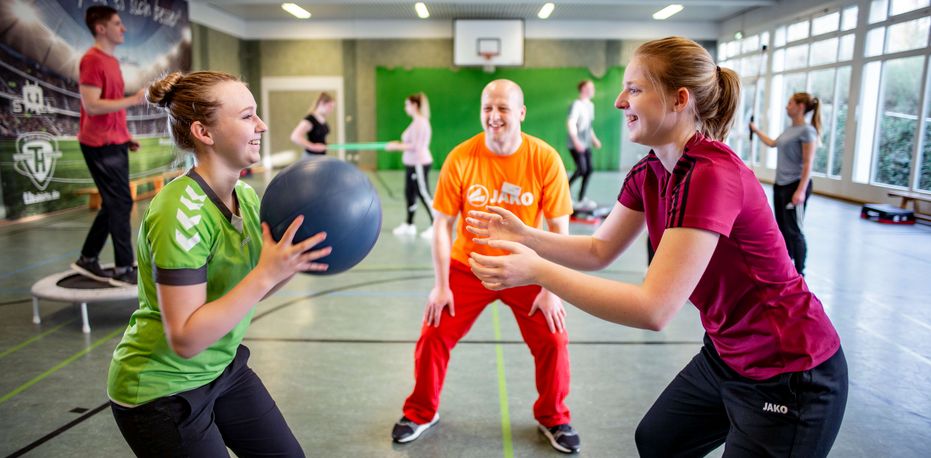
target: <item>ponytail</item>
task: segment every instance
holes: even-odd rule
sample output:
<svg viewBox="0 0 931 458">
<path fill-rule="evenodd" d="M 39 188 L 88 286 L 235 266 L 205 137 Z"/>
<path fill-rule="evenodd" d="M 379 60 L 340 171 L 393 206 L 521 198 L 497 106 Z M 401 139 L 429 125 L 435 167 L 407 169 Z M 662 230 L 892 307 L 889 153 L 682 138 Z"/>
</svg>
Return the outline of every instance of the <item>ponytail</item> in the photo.
<svg viewBox="0 0 931 458">
<path fill-rule="evenodd" d="M 308 114 L 312 114 L 320 105 L 331 102 L 335 99 L 327 92 L 321 92 L 315 101 L 308 110 Z"/>
<path fill-rule="evenodd" d="M 722 141 L 727 135 L 733 123 L 735 114 L 738 106 L 740 93 L 740 77 L 733 69 L 716 67 L 717 92 L 712 98 L 716 101 L 703 108 L 709 108 L 708 113 L 704 113 L 707 117 L 703 117 L 699 109 L 699 119 L 702 133 L 711 138 Z"/>
<path fill-rule="evenodd" d="M 407 97 L 407 100 L 416 106 L 420 115 L 428 119 L 430 118 L 430 111 L 429 102 L 426 94 L 422 92 L 418 92 Z"/>
<path fill-rule="evenodd" d="M 731 69 L 717 67 L 707 50 L 692 40 L 681 37 L 668 37 L 662 39 L 650 41 L 638 47 L 634 54 L 635 57 L 641 58 L 648 75 L 663 91 L 673 91 L 683 87 L 689 91 L 692 101 L 689 108 L 694 116 L 697 127 L 703 135 L 716 140 L 723 140 L 732 125 L 737 108 L 740 94 L 740 77 Z"/>
<path fill-rule="evenodd" d="M 811 112 L 811 124 L 818 134 L 819 136 L 821 133 L 821 127 L 822 127 L 820 110 L 821 111 L 819 98 L 815 97 L 808 93 L 804 92 L 794 93 L 792 99 L 797 103 L 803 104 L 805 108 L 804 112 L 807 113 Z"/>
<path fill-rule="evenodd" d="M 821 126 L 820 105 L 820 101 L 817 97 L 813 99 L 811 124 L 819 135 L 821 134 Z"/>
</svg>

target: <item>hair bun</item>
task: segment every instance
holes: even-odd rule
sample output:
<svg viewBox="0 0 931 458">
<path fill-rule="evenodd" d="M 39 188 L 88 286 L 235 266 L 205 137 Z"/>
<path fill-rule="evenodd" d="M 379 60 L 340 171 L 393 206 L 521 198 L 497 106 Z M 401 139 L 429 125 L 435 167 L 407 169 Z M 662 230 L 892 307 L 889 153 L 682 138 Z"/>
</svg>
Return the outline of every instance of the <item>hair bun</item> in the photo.
<svg viewBox="0 0 931 458">
<path fill-rule="evenodd" d="M 150 103 L 162 107 L 168 107 L 177 84 L 185 76 L 180 72 L 173 72 L 158 80 L 150 84 L 146 91 L 146 100 Z"/>
</svg>

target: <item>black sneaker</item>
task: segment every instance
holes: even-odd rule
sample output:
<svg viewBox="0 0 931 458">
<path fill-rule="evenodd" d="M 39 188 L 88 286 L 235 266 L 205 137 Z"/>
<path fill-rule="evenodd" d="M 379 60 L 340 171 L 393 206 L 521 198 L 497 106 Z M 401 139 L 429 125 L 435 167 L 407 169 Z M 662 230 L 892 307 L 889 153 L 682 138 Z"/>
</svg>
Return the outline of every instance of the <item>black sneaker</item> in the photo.
<svg viewBox="0 0 931 458">
<path fill-rule="evenodd" d="M 406 443 L 414 441 L 418 438 L 428 429 L 435 425 L 439 419 L 439 415 L 435 414 L 433 420 L 425 424 L 418 424 L 404 416 L 395 424 L 392 433 L 392 438 L 395 443 Z"/>
<path fill-rule="evenodd" d="M 538 424 L 539 431 L 547 438 L 554 449 L 561 452 L 569 454 L 578 453 L 580 450 L 580 439 L 578 434 L 570 424 L 563 424 L 555 426 L 551 428 L 547 428 L 541 424 Z"/>
<path fill-rule="evenodd" d="M 137 286 L 137 277 L 138 272 L 136 267 L 130 267 L 121 273 L 117 273 L 120 269 L 114 269 L 114 275 L 109 278 L 109 284 L 118 287 Z"/>
<path fill-rule="evenodd" d="M 97 258 L 88 258 L 81 255 L 78 260 L 71 264 L 71 269 L 83 276 L 104 283 L 108 283 L 111 278 L 110 274 L 102 269 Z"/>
</svg>

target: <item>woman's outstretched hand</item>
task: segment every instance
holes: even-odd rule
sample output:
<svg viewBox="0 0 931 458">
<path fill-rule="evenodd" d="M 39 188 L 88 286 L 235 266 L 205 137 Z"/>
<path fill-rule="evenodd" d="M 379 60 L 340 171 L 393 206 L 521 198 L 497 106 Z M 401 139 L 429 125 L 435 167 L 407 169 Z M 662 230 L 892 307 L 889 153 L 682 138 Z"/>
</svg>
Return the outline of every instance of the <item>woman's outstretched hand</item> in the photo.
<svg viewBox="0 0 931 458">
<path fill-rule="evenodd" d="M 470 253 L 470 264 L 472 272 L 480 279 L 485 287 L 491 290 L 499 290 L 536 283 L 538 268 L 544 261 L 535 251 L 517 242 L 492 239 L 485 242 L 488 246 L 508 251 L 510 254 L 499 256 L 490 256 L 479 254 L 474 252 Z"/>
<path fill-rule="evenodd" d="M 476 244 L 489 245 L 489 240 L 500 240 L 524 243 L 529 229 L 519 218 L 509 211 L 501 207 L 489 206 L 487 212 L 474 210 L 470 211 L 466 219 L 466 229 L 477 237 L 472 239 Z"/>
</svg>

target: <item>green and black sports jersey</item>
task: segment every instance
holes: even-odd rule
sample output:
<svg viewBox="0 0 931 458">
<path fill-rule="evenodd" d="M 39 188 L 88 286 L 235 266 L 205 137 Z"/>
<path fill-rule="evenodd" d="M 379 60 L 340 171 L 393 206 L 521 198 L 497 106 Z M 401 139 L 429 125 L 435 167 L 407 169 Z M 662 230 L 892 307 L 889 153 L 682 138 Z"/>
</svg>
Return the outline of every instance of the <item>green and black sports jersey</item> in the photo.
<svg viewBox="0 0 931 458">
<path fill-rule="evenodd" d="M 234 187 L 234 197 L 238 200 L 240 216 L 232 214 L 203 179 L 192 170 L 165 186 L 152 201 L 144 216 L 139 232 L 137 254 L 139 274 L 139 309 L 134 312 L 122 339 L 115 350 L 109 371 L 108 394 L 113 401 L 128 406 L 139 405 L 158 398 L 193 389 L 209 383 L 218 377 L 232 360 L 253 316 L 254 308 L 227 334 L 197 355 L 189 359 L 182 358 L 173 351 L 167 341 L 158 301 L 156 283 L 167 285 L 193 285 L 206 283 L 208 302 L 218 299 L 239 283 L 257 264 L 260 256 L 262 241 L 258 196 L 250 186 L 240 181 Z"/>
</svg>

